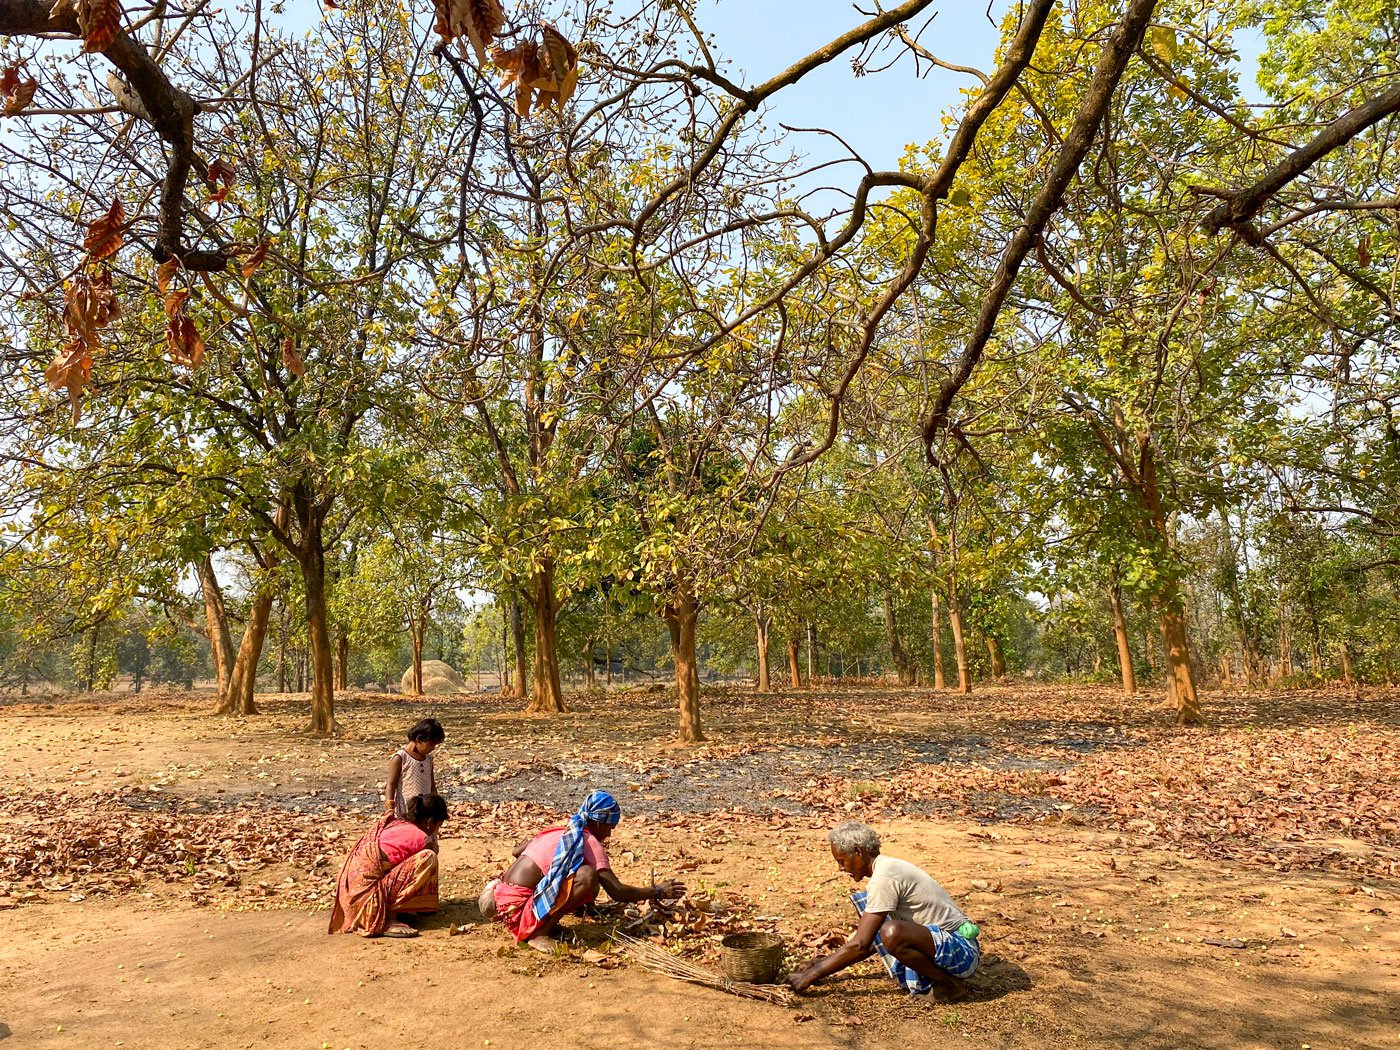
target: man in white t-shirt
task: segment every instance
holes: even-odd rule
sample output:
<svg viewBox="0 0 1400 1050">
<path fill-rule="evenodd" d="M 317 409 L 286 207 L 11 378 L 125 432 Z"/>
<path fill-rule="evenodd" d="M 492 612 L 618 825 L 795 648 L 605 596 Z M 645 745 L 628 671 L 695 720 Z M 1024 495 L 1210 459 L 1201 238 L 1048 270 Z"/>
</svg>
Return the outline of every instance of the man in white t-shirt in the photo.
<svg viewBox="0 0 1400 1050">
<path fill-rule="evenodd" d="M 841 824 L 829 833 L 830 848 L 839 868 L 855 880 L 869 879 L 866 890 L 851 894 L 861 920 L 846 944 L 789 976 L 787 982 L 799 992 L 873 954 L 879 954 L 889 973 L 911 994 L 925 995 L 940 1002 L 953 1002 L 967 994 L 964 979 L 972 975 L 981 961 L 977 928 L 932 877 L 911 862 L 881 855 L 879 836 L 865 824 L 853 821 Z"/>
</svg>

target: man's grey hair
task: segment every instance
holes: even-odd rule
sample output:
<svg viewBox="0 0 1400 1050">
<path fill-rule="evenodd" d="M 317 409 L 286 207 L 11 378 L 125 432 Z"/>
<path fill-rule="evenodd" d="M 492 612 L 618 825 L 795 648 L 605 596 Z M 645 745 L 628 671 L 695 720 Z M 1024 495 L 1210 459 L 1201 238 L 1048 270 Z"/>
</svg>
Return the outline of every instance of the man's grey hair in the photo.
<svg viewBox="0 0 1400 1050">
<path fill-rule="evenodd" d="M 830 830 L 828 837 L 830 844 L 835 851 L 842 854 L 849 854 L 859 852 L 869 857 L 879 855 L 881 844 L 879 836 L 870 826 L 858 821 L 847 821 Z"/>
</svg>

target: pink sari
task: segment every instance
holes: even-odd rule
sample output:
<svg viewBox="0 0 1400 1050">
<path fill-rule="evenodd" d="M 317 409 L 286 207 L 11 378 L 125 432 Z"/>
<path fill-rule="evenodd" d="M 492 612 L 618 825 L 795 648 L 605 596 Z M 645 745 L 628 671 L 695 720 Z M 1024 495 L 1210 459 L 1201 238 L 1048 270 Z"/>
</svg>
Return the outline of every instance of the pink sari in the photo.
<svg viewBox="0 0 1400 1050">
<path fill-rule="evenodd" d="M 431 913 L 438 909 L 438 856 L 433 850 L 424 849 L 396 865 L 391 864 L 379 845 L 379 836 L 396 818 L 386 814 L 354 846 L 345 860 L 337 880 L 336 899 L 327 933 L 358 933 L 364 936 L 380 935 L 391 924 L 396 913 Z"/>
</svg>

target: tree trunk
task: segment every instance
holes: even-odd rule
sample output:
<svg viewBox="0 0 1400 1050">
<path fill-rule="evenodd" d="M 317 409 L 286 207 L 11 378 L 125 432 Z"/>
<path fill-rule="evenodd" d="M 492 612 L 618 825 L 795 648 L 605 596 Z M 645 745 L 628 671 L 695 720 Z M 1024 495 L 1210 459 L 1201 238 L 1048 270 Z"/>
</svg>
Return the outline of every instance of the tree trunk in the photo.
<svg viewBox="0 0 1400 1050">
<path fill-rule="evenodd" d="M 793 637 L 789 637 L 786 641 L 787 654 L 790 682 L 790 688 L 795 689 L 801 688 L 802 683 L 799 660 L 799 641 Z"/>
<path fill-rule="evenodd" d="M 1280 603 L 1278 608 L 1279 620 L 1279 641 L 1278 664 L 1275 678 L 1280 679 L 1291 676 L 1294 672 L 1294 650 L 1292 625 L 1287 617 L 1285 607 Z"/>
<path fill-rule="evenodd" d="M 523 699 L 528 695 L 528 671 L 527 662 L 528 650 L 525 624 L 520 600 L 517 592 L 512 598 L 509 605 L 513 671 L 512 696 Z"/>
<path fill-rule="evenodd" d="M 809 687 L 814 687 L 816 678 L 816 658 L 817 638 L 815 625 L 809 623 L 806 628 L 807 646 L 807 678 Z"/>
<path fill-rule="evenodd" d="M 86 664 L 84 675 L 84 692 L 91 693 L 95 691 L 96 655 L 98 640 L 98 628 L 95 624 L 88 631 L 86 654 L 85 660 Z"/>
<path fill-rule="evenodd" d="M 942 661 L 941 640 L 940 605 L 936 589 L 931 591 L 931 631 L 933 674 L 933 689 L 940 692 L 946 688 L 944 669 Z"/>
<path fill-rule="evenodd" d="M 554 589 L 554 563 L 552 557 L 546 557 L 531 582 L 533 592 L 530 596 L 535 614 L 535 645 L 532 699 L 526 710 L 536 713 L 564 713 L 567 709 L 563 700 L 557 651 L 557 617 L 559 606 Z"/>
<path fill-rule="evenodd" d="M 771 625 L 771 617 L 761 610 L 755 613 L 757 665 L 757 693 L 768 693 L 772 692 L 769 661 L 769 632 Z"/>
<path fill-rule="evenodd" d="M 994 680 L 1000 681 L 1005 676 L 1005 662 L 996 638 L 990 634 L 985 634 L 985 640 Z"/>
<path fill-rule="evenodd" d="M 1187 621 L 1182 597 L 1176 579 L 1169 572 L 1158 598 L 1159 619 L 1166 657 L 1167 692 L 1176 709 L 1176 721 L 1178 725 L 1194 726 L 1202 723 L 1201 708 L 1192 672 Z M 1152 533 L 1164 559 L 1170 559 L 1173 548 L 1167 516 L 1162 504 L 1156 478 L 1153 448 L 1147 435 L 1141 441 L 1140 469 L 1137 491 L 1147 512 Z"/>
<path fill-rule="evenodd" d="M 958 691 L 965 695 L 971 694 L 972 688 L 969 660 L 965 640 L 962 617 L 955 578 L 949 577 L 949 605 L 948 614 L 953 637 L 958 675 Z"/>
<path fill-rule="evenodd" d="M 595 688 L 595 676 L 594 639 L 590 638 L 585 645 L 586 655 L 586 662 L 585 667 L 587 688 L 591 691 Z"/>
<path fill-rule="evenodd" d="M 349 659 L 349 644 L 348 633 L 343 626 L 338 626 L 337 633 L 335 688 L 346 691 L 349 687 L 348 667 Z"/>
<path fill-rule="evenodd" d="M 286 608 L 284 604 L 279 611 L 279 643 L 278 666 L 278 692 L 284 694 L 288 691 L 287 664 L 287 639 Z"/>
<path fill-rule="evenodd" d="M 1344 682 L 1349 685 L 1353 684 L 1354 676 L 1353 656 L 1351 650 L 1347 641 L 1343 640 L 1340 646 L 1340 656 L 1342 673 Z"/>
<path fill-rule="evenodd" d="M 424 639 L 426 631 L 426 617 L 420 615 L 416 617 L 410 617 L 409 623 L 412 651 L 409 695 L 416 696 L 423 696 L 423 661 Z"/>
<path fill-rule="evenodd" d="M 1168 696 L 1175 706 L 1177 724 L 1185 726 L 1199 725 L 1202 721 L 1202 713 L 1191 668 L 1186 616 L 1175 581 L 1168 583 L 1160 603 L 1159 618 L 1167 663 L 1166 668 Z"/>
<path fill-rule="evenodd" d="M 669 631 L 678 693 L 679 715 L 679 739 L 683 744 L 704 741 L 701 723 L 696 634 L 699 606 L 689 582 L 683 580 L 665 609 L 664 616 Z"/>
<path fill-rule="evenodd" d="M 1136 683 L 1126 621 L 1121 601 L 1121 588 L 1115 579 L 1110 584 L 1108 595 L 1112 613 L 1123 694 L 1130 697 L 1136 693 Z"/>
<path fill-rule="evenodd" d="M 334 690 L 332 649 L 328 620 L 325 586 L 325 565 L 319 519 L 312 520 L 309 526 L 303 521 L 303 546 L 301 562 L 308 632 L 308 644 L 311 666 L 311 714 L 310 731 L 316 735 L 329 735 L 338 731 L 334 715 Z"/>
<path fill-rule="evenodd" d="M 883 605 L 886 639 L 892 662 L 895 668 L 899 686 L 910 686 L 914 684 L 914 666 L 899 638 L 892 596 L 887 588 L 883 593 Z"/>
<path fill-rule="evenodd" d="M 511 678 L 511 666 L 509 652 L 510 643 L 509 616 L 504 603 L 500 603 L 499 607 L 502 613 L 502 619 L 500 639 L 501 645 L 497 668 L 500 684 L 500 695 L 508 697 L 514 695 Z"/>
<path fill-rule="evenodd" d="M 1318 680 L 1322 679 L 1324 675 L 1324 663 L 1320 641 L 1320 626 L 1310 595 L 1306 603 L 1308 615 L 1309 642 L 1311 669 L 1314 678 Z"/>
<path fill-rule="evenodd" d="M 255 594 L 247 622 L 233 666 L 225 702 L 219 709 L 220 714 L 254 715 L 259 713 L 255 700 L 257 670 L 267 631 L 274 598 L 273 588 L 270 582 L 264 581 Z"/>
<path fill-rule="evenodd" d="M 206 612 L 207 636 L 210 642 L 211 658 L 216 674 L 218 697 L 215 709 L 216 713 L 225 709 L 229 702 L 229 682 L 234 663 L 234 652 L 228 622 L 228 615 L 221 588 L 214 570 L 211 557 L 206 555 L 196 563 L 197 576 L 200 582 Z"/>
</svg>

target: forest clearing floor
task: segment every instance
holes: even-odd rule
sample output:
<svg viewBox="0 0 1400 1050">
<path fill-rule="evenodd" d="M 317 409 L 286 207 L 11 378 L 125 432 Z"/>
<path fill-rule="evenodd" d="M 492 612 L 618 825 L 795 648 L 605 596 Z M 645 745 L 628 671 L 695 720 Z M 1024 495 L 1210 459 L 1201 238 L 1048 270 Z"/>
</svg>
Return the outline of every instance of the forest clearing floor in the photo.
<svg viewBox="0 0 1400 1050">
<path fill-rule="evenodd" d="M 556 1041 L 592 1046 L 902 1047 L 916 1045 L 1242 1047 L 1400 1047 L 1400 700 L 1393 691 L 1310 691 L 1207 694 L 1208 729 L 1178 732 L 1157 702 L 1090 687 L 1019 685 L 981 689 L 969 698 L 915 689 L 802 690 L 772 695 L 706 690 L 707 744 L 675 746 L 673 697 L 640 691 L 571 696 L 571 713 L 542 719 L 494 696 L 404 699 L 355 692 L 337 697 L 341 734 L 325 741 L 305 735 L 306 697 L 259 696 L 265 715 L 244 720 L 210 717 L 211 697 L 186 692 L 0 699 L 0 1043 L 26 1047 L 535 1047 Z M 538 956 L 480 919 L 474 898 L 518 840 L 572 810 L 589 787 L 613 789 L 625 811 L 609 851 L 624 882 L 678 874 L 715 912 L 666 931 L 671 942 L 716 969 L 718 935 L 740 927 L 781 931 L 798 962 L 845 937 L 855 916 L 824 841 L 825 828 L 852 816 L 874 824 L 890 852 L 926 867 L 983 928 L 984 961 L 968 999 L 950 1007 L 911 1002 L 869 961 L 785 1009 L 671 981 L 633 966 Z M 443 835 L 443 908 L 413 941 L 325 936 L 332 881 L 344 853 L 377 813 L 385 764 L 411 722 L 430 713 L 446 725 L 437 778 L 454 814 Z M 575 922 L 585 942 L 603 947 L 607 926 Z"/>
</svg>

